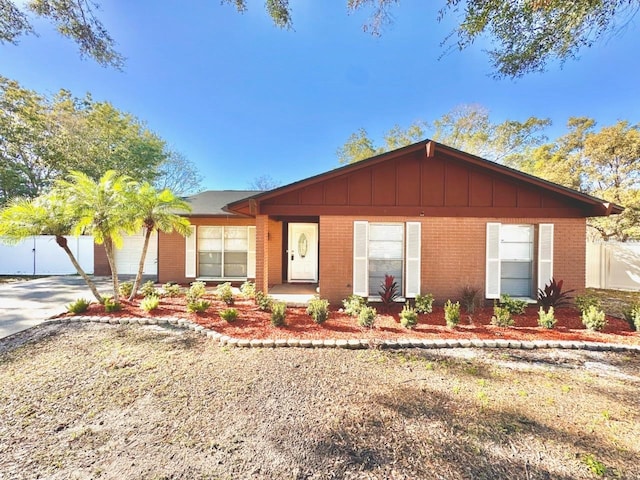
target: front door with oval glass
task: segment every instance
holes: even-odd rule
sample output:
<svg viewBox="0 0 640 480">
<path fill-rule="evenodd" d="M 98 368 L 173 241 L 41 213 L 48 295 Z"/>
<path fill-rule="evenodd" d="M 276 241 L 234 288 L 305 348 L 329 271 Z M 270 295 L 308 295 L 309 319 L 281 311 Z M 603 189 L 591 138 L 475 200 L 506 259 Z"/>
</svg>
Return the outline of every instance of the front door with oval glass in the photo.
<svg viewBox="0 0 640 480">
<path fill-rule="evenodd" d="M 318 225 L 311 223 L 289 223 L 288 228 L 288 246 L 287 250 L 288 266 L 288 282 L 304 282 L 317 283 L 318 279 Z"/>
</svg>

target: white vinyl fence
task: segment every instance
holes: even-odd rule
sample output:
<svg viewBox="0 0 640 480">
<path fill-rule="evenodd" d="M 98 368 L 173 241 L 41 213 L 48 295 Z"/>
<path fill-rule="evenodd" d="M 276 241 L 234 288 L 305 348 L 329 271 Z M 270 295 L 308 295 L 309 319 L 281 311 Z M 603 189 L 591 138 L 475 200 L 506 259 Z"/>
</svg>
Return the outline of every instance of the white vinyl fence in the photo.
<svg viewBox="0 0 640 480">
<path fill-rule="evenodd" d="M 15 245 L 6 245 L 0 240 L 0 275 L 64 275 L 77 273 L 68 256 L 56 242 L 54 236 L 33 236 Z M 86 273 L 92 274 L 94 270 L 94 242 L 92 236 L 86 236 L 74 237 L 66 237 L 70 249 Z"/>
<path fill-rule="evenodd" d="M 640 291 L 640 242 L 587 242 L 586 259 L 586 286 L 593 288 L 628 290 Z"/>
</svg>

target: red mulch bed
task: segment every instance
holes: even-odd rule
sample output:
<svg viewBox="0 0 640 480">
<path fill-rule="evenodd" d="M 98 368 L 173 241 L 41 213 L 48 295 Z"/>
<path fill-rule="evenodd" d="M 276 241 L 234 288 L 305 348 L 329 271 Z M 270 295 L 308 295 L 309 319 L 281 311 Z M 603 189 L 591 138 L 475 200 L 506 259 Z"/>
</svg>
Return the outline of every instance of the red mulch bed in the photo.
<svg viewBox="0 0 640 480">
<path fill-rule="evenodd" d="M 640 345 L 640 333 L 632 331 L 626 321 L 607 315 L 608 325 L 602 332 L 590 332 L 584 328 L 578 311 L 572 308 L 561 308 L 556 311 L 557 324 L 553 330 L 545 329 L 537 326 L 537 306 L 530 306 L 524 315 L 515 315 L 515 327 L 498 327 L 490 324 L 493 308 L 478 309 L 473 315 L 462 313 L 460 325 L 453 329 L 445 326 L 443 307 L 434 306 L 433 313 L 420 315 L 418 323 L 413 330 L 407 330 L 400 325 L 398 316 L 402 305 L 397 305 L 391 313 L 379 315 L 373 329 L 359 327 L 356 320 L 337 310 L 332 310 L 328 320 L 321 325 L 315 324 L 302 308 L 288 307 L 286 315 L 286 327 L 275 327 L 270 324 L 270 313 L 260 311 L 251 300 L 236 300 L 234 307 L 239 311 L 238 319 L 231 324 L 220 318 L 219 313 L 227 307 L 223 302 L 209 299 L 213 303 L 205 314 L 190 314 L 185 312 L 184 297 L 174 298 L 161 298 L 161 307 L 148 314 L 138 307 L 139 301 L 122 302 L 123 310 L 108 315 L 120 317 L 126 316 L 141 317 L 174 317 L 185 318 L 230 337 L 245 339 L 373 339 L 380 340 L 410 338 L 430 339 L 443 338 L 472 339 L 555 340 L 572 340 Z M 86 315 L 105 315 L 103 305 L 92 304 Z"/>
</svg>

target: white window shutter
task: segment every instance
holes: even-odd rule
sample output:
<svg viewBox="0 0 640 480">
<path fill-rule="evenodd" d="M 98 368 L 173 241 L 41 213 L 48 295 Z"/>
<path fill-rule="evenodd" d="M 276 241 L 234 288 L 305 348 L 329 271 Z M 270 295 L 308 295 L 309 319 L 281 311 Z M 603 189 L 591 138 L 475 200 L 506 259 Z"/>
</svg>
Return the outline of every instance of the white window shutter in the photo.
<svg viewBox="0 0 640 480">
<path fill-rule="evenodd" d="M 256 272 L 256 226 L 248 226 L 248 240 L 247 263 L 247 278 L 255 278 Z"/>
<path fill-rule="evenodd" d="M 405 293 L 405 297 L 410 298 L 414 298 L 421 293 L 421 222 L 406 222 L 406 236 Z"/>
<path fill-rule="evenodd" d="M 353 253 L 354 258 L 353 269 L 353 293 L 365 297 L 369 297 L 368 286 L 368 222 L 364 221 L 354 221 L 354 228 Z"/>
<path fill-rule="evenodd" d="M 485 297 L 489 299 L 498 299 L 500 295 L 501 262 L 500 259 L 500 223 L 487 223 L 486 228 L 486 268 L 485 291 Z"/>
<path fill-rule="evenodd" d="M 554 230 L 554 224 L 539 224 L 538 243 L 538 288 L 543 289 L 545 285 L 549 283 L 553 276 L 553 252 Z"/>
<path fill-rule="evenodd" d="M 191 232 L 190 235 L 185 238 L 186 245 L 185 254 L 185 278 L 196 278 L 196 244 L 197 240 L 196 231 L 196 226 L 192 225 L 189 227 Z"/>
</svg>

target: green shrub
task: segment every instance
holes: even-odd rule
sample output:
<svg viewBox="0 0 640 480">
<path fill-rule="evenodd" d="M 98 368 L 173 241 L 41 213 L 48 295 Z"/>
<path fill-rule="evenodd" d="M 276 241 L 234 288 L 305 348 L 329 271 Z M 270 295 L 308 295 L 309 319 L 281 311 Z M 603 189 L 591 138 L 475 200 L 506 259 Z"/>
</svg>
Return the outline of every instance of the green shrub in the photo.
<svg viewBox="0 0 640 480">
<path fill-rule="evenodd" d="M 514 321 L 512 317 L 512 313 L 506 305 L 501 306 L 494 302 L 493 310 L 494 314 L 491 319 L 491 324 L 501 327 L 508 327 L 514 325 Z"/>
<path fill-rule="evenodd" d="M 182 289 L 179 284 L 173 283 L 165 283 L 162 288 L 163 292 L 164 295 L 168 297 L 176 297 L 178 296 L 182 293 Z"/>
<path fill-rule="evenodd" d="M 255 296 L 256 292 L 255 283 L 248 281 L 246 281 L 241 285 L 240 290 L 243 297 L 249 299 L 253 299 Z"/>
<path fill-rule="evenodd" d="M 127 298 L 131 295 L 133 288 L 133 282 L 128 281 L 124 281 L 124 282 L 119 283 L 118 291 L 121 296 Z"/>
<path fill-rule="evenodd" d="M 68 312 L 70 313 L 77 314 L 86 312 L 91 302 L 83 298 L 80 298 L 66 306 Z"/>
<path fill-rule="evenodd" d="M 634 304 L 629 307 L 623 311 L 623 316 L 628 323 L 631 329 L 638 331 L 640 331 L 640 304 Z"/>
<path fill-rule="evenodd" d="M 377 310 L 373 307 L 368 306 L 364 305 L 366 306 L 361 307 L 358 314 L 358 324 L 362 327 L 366 327 L 371 328 L 374 326 L 377 315 Z"/>
<path fill-rule="evenodd" d="M 415 308 L 412 308 L 407 301 L 400 314 L 400 322 L 402 326 L 408 329 L 413 329 L 417 323 L 418 319 L 418 314 Z"/>
<path fill-rule="evenodd" d="M 585 295 L 577 295 L 575 298 L 575 303 L 581 314 L 588 310 L 589 306 L 594 306 L 599 309 L 601 309 L 601 303 L 599 298 L 595 295 L 588 293 L 583 294 Z"/>
<path fill-rule="evenodd" d="M 112 298 L 105 298 L 103 303 L 105 308 L 106 313 L 110 313 L 118 311 L 122 309 L 121 303 L 116 301 Z"/>
<path fill-rule="evenodd" d="M 192 282 L 190 287 L 186 294 L 187 302 L 194 302 L 199 299 L 200 299 L 205 295 L 206 291 L 206 286 L 205 282 L 199 281 L 195 281 L 197 282 Z"/>
<path fill-rule="evenodd" d="M 271 309 L 271 321 L 272 325 L 276 327 L 280 327 L 285 325 L 286 309 L 286 302 L 272 302 Z"/>
<path fill-rule="evenodd" d="M 265 294 L 261 291 L 256 291 L 255 296 L 255 302 L 259 309 L 263 311 L 272 311 L 273 298 Z"/>
<path fill-rule="evenodd" d="M 160 300 L 158 296 L 156 295 L 149 295 L 144 298 L 140 303 L 140 307 L 147 312 L 157 309 L 159 306 Z"/>
<path fill-rule="evenodd" d="M 511 298 L 508 294 L 504 294 L 500 296 L 500 303 L 503 308 L 506 308 L 511 315 L 515 315 L 524 314 L 527 306 L 527 302 L 523 300 L 519 300 Z M 494 310 L 495 312 L 495 305 Z"/>
<path fill-rule="evenodd" d="M 236 321 L 238 317 L 238 313 L 237 309 L 233 308 L 228 308 L 226 309 L 220 313 L 221 318 L 225 320 L 230 323 Z"/>
<path fill-rule="evenodd" d="M 140 289 L 140 293 L 145 297 L 152 296 L 157 296 L 157 293 L 154 282 L 151 280 L 149 280 L 142 285 Z"/>
<path fill-rule="evenodd" d="M 320 324 L 324 323 L 327 319 L 329 315 L 329 301 L 318 297 L 314 297 L 314 298 L 310 300 L 306 310 L 306 313 L 311 316 L 315 323 Z"/>
<path fill-rule="evenodd" d="M 448 299 L 444 306 L 444 313 L 445 317 L 446 325 L 451 328 L 456 326 L 460 321 L 460 302 L 453 303 Z"/>
<path fill-rule="evenodd" d="M 604 312 L 592 304 L 582 315 L 582 322 L 587 329 L 594 331 L 599 331 L 603 329 L 607 324 L 606 316 Z"/>
<path fill-rule="evenodd" d="M 474 313 L 476 308 L 481 305 L 480 289 L 473 286 L 467 285 L 462 288 L 460 294 L 460 301 L 466 312 L 470 314 Z"/>
<path fill-rule="evenodd" d="M 549 311 L 545 312 L 543 307 L 541 305 L 538 314 L 538 325 L 543 328 L 552 329 L 555 325 L 557 321 L 554 315 L 554 311 L 553 307 L 549 307 Z"/>
<path fill-rule="evenodd" d="M 187 302 L 186 311 L 189 313 L 204 313 L 210 306 L 210 302 L 206 300 L 200 298 L 188 301 Z"/>
<path fill-rule="evenodd" d="M 432 313 L 432 309 L 434 298 L 432 294 L 426 294 L 424 295 L 418 294 L 415 299 L 415 310 L 417 313 L 426 314 Z"/>
<path fill-rule="evenodd" d="M 343 301 L 344 312 L 348 315 L 352 317 L 357 317 L 362 309 L 362 308 L 366 306 L 366 302 L 364 298 L 358 295 L 353 294 Z"/>
<path fill-rule="evenodd" d="M 216 293 L 225 304 L 229 305 L 233 305 L 234 301 L 233 291 L 232 290 L 231 283 L 227 282 L 217 286 Z"/>
</svg>

